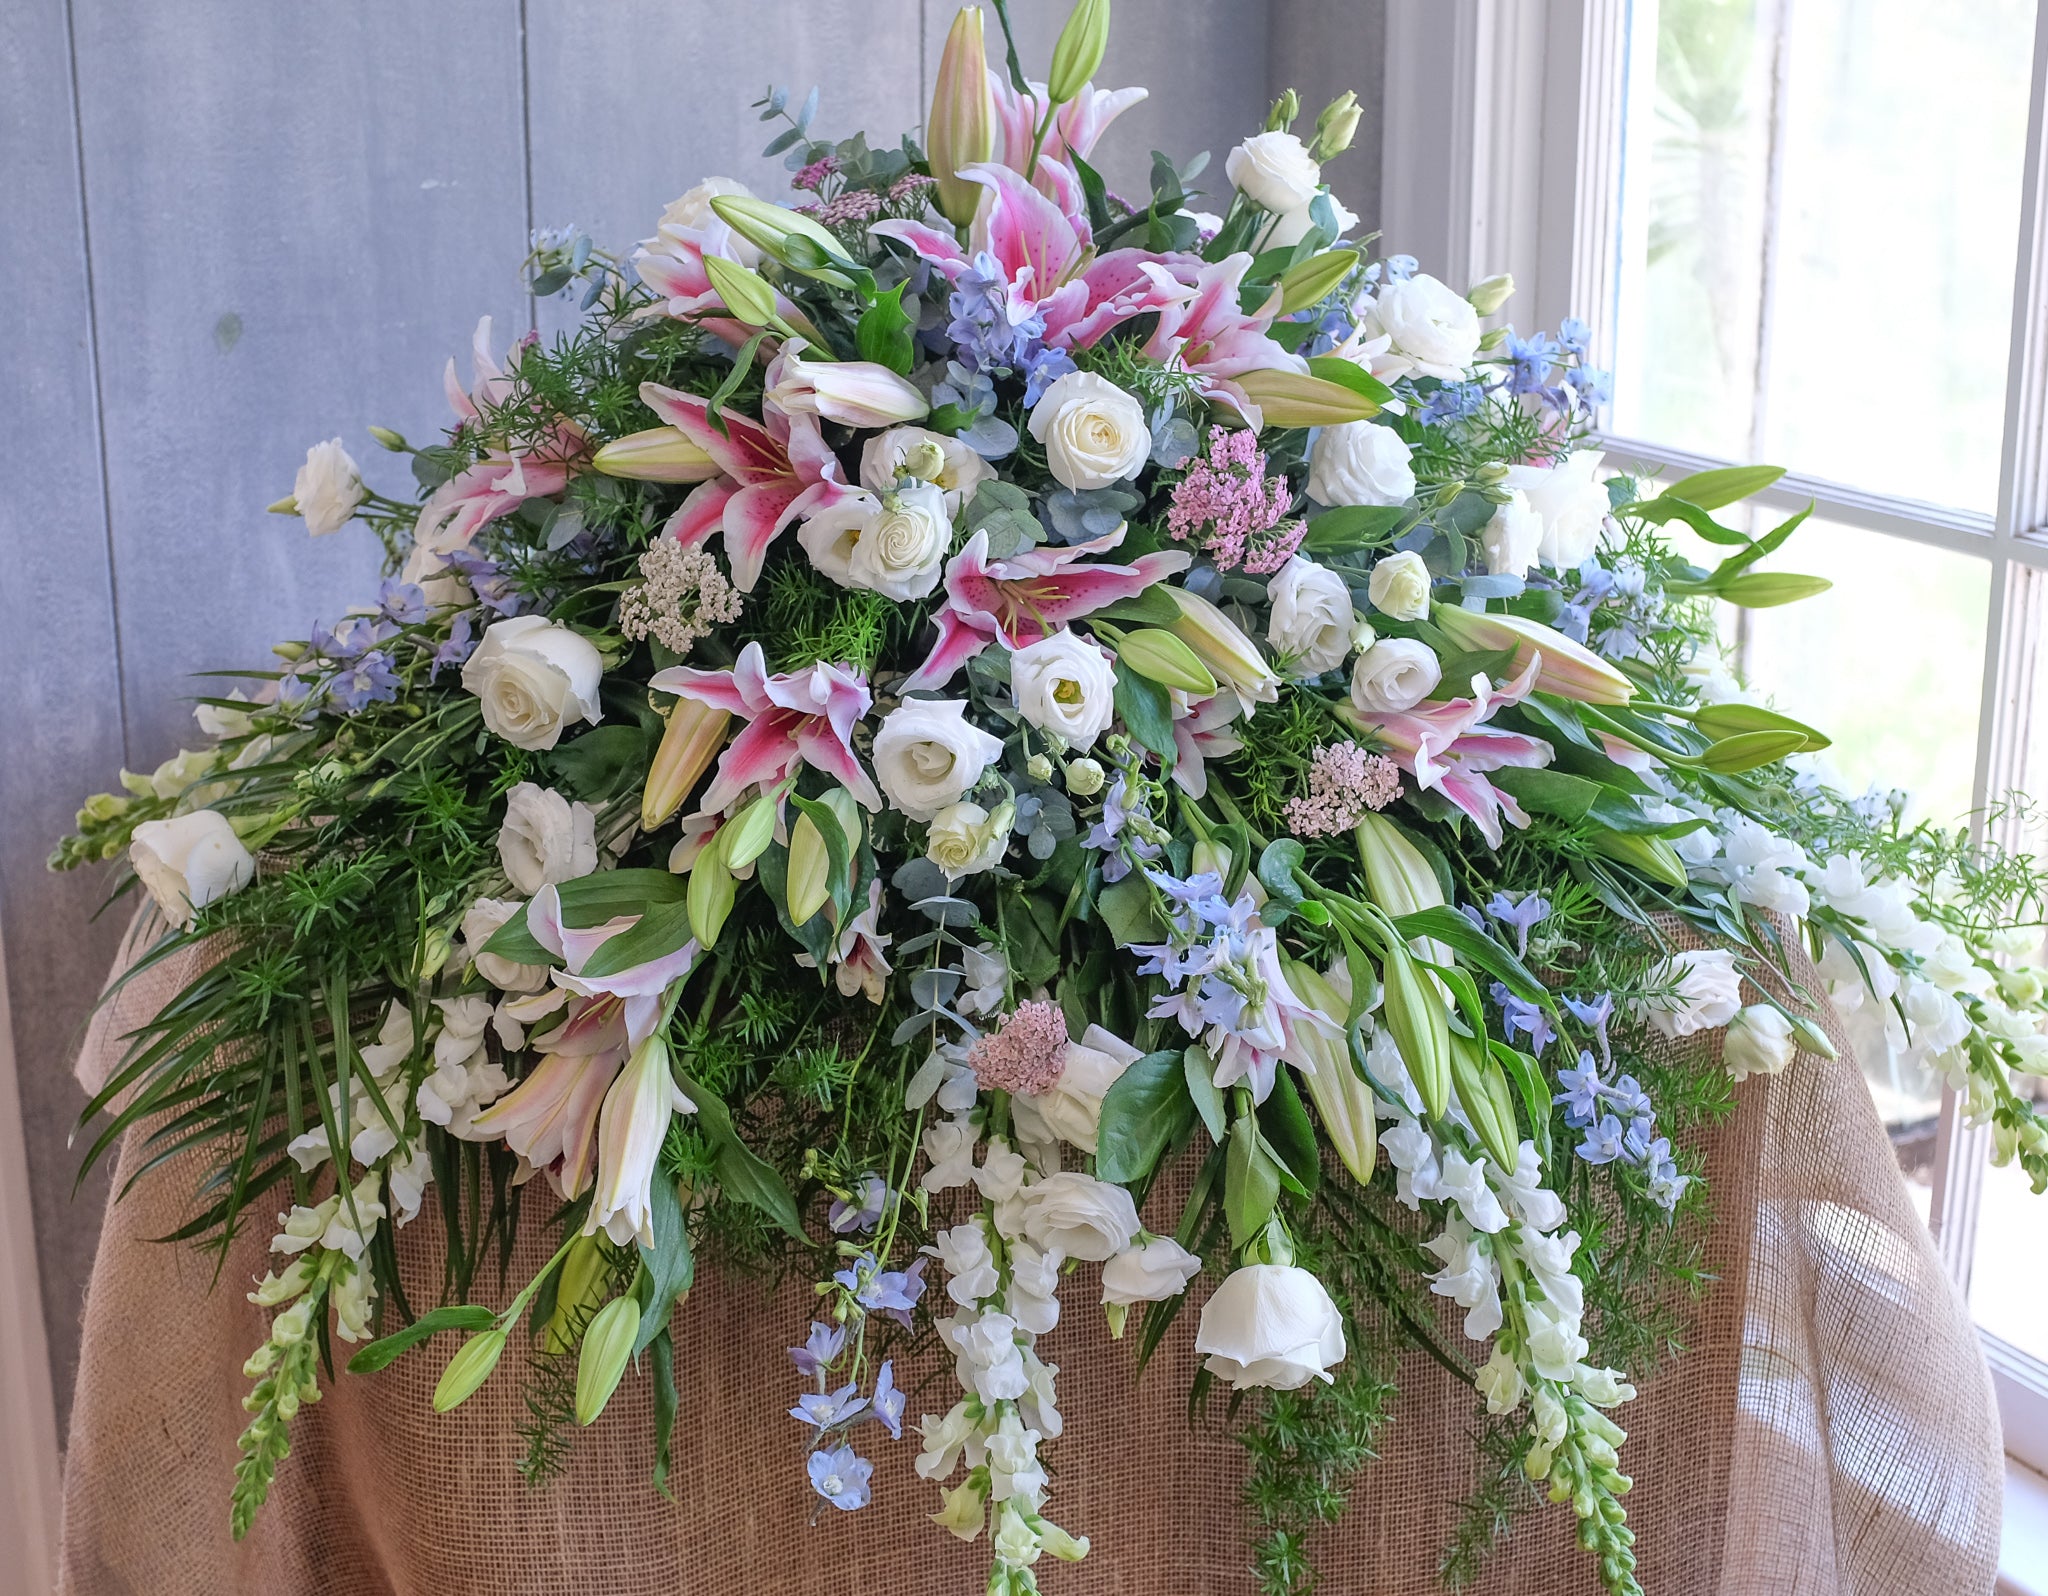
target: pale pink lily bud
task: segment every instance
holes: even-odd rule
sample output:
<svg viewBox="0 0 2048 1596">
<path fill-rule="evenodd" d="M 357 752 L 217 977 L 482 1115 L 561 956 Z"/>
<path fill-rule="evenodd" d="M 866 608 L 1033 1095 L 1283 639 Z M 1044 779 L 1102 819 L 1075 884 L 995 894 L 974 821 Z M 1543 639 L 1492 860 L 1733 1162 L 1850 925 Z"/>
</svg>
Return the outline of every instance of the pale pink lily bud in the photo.
<svg viewBox="0 0 2048 1596">
<path fill-rule="evenodd" d="M 1282 967 L 1290 986 L 1327 1026 L 1310 1021 L 1294 1026 L 1281 1056 L 1294 1067 L 1307 1087 L 1331 1145 L 1350 1172 L 1361 1182 L 1370 1180 L 1376 1159 L 1378 1133 L 1374 1094 L 1351 1066 L 1344 1026 L 1350 1010 L 1349 998 L 1309 965 L 1283 959 Z"/>
<path fill-rule="evenodd" d="M 637 1241 L 652 1247 L 651 1188 L 659 1152 L 674 1113 L 694 1111 L 695 1106 L 674 1082 L 666 1038 L 658 1031 L 640 1044 L 604 1098 L 598 1133 L 598 1172 L 585 1234 L 602 1229 L 617 1246 Z"/>
<path fill-rule="evenodd" d="M 936 183 L 937 207 L 947 218 L 963 228 L 971 221 L 985 188 L 958 175 L 961 169 L 991 159 L 995 150 L 996 110 L 986 67 L 982 11 L 977 7 L 965 7 L 958 13 L 948 35 L 937 76 L 927 127 L 928 160 Z"/>
<path fill-rule="evenodd" d="M 1586 703 L 1612 705 L 1627 704 L 1635 691 L 1629 679 L 1605 659 L 1546 625 L 1519 616 L 1477 613 L 1455 606 L 1438 606 L 1434 614 L 1435 623 L 1463 649 L 1477 654 L 1513 650 L 1512 674 L 1519 674 L 1533 658 L 1541 656 L 1535 689 Z"/>
<path fill-rule="evenodd" d="M 1182 588 L 1169 586 L 1164 589 L 1180 609 L 1180 616 L 1167 629 L 1188 646 L 1221 686 L 1235 693 L 1244 705 L 1277 702 L 1280 679 L 1254 642 L 1214 604 Z"/>
<path fill-rule="evenodd" d="M 808 346 L 802 339 L 793 339 L 784 348 L 767 372 L 766 399 L 787 415 L 806 413 L 856 428 L 883 428 L 921 419 L 930 412 L 927 400 L 910 382 L 881 364 L 863 361 L 846 362 L 805 360 L 802 353 Z"/>
</svg>

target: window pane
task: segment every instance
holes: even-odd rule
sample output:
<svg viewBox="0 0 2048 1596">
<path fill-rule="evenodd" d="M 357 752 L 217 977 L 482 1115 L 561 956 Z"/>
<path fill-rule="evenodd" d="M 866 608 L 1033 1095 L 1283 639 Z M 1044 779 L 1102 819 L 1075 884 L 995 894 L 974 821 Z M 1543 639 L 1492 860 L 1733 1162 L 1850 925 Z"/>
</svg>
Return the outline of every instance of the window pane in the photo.
<svg viewBox="0 0 2048 1596">
<path fill-rule="evenodd" d="M 1975 1257 L 1970 1277 L 1970 1306 L 1979 1326 L 2037 1357 L 2048 1358 L 2048 1271 L 2038 1267 L 2042 1198 L 2032 1193 L 2027 1177 L 2016 1163 L 2003 1168 L 1987 1166 L 1983 1171 L 1976 1230 Z"/>
<path fill-rule="evenodd" d="M 1974 0 L 1967 6 L 1932 8 L 1917 0 L 1637 0 L 1637 20 L 1656 19 L 1654 84 L 1631 108 L 1628 171 L 1647 174 L 1626 193 L 1616 430 L 1732 459 L 1761 458 L 1868 489 L 1989 511 L 1995 498 L 2020 201 L 2034 5 L 2028 0 Z"/>
</svg>

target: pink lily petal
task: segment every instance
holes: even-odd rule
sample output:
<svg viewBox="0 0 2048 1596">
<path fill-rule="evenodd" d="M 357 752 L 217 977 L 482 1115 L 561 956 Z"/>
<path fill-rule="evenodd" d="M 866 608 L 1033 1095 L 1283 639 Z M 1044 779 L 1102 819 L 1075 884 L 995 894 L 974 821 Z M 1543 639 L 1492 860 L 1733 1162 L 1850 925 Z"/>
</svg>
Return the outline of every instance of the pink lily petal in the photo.
<svg viewBox="0 0 2048 1596">
<path fill-rule="evenodd" d="M 746 726 L 721 753 L 711 784 L 699 802 L 706 812 L 724 809 L 757 784 L 766 787 L 782 782 L 797 765 L 802 754 L 793 734 L 792 724 L 800 718 L 785 711 L 767 713 Z"/>
<path fill-rule="evenodd" d="M 883 806 L 880 794 L 845 740 L 822 729 L 814 721 L 795 734 L 795 747 L 806 762 L 838 780 L 861 806 L 878 813 Z"/>
<path fill-rule="evenodd" d="M 968 259 L 952 232 L 913 220 L 888 220 L 871 225 L 870 235 L 892 239 L 904 244 L 937 269 L 948 282 L 954 281 L 967 267 Z"/>
<path fill-rule="evenodd" d="M 725 508 L 735 494 L 740 491 L 740 485 L 728 477 L 718 477 L 696 484 L 663 525 L 663 534 L 690 548 L 700 547 L 715 533 L 722 529 Z"/>
<path fill-rule="evenodd" d="M 1038 290 L 1033 297 L 1042 299 L 1082 265 L 1086 247 L 1068 216 L 1051 200 L 1025 180 L 1020 172 L 996 163 L 978 163 L 962 168 L 959 175 L 989 188 L 992 197 L 983 201 L 972 226 L 970 244 L 974 252 L 985 250 L 994 257 L 1014 286 L 1027 277 Z"/>
<path fill-rule="evenodd" d="M 794 508 L 801 491 L 793 480 L 744 486 L 726 503 L 723 521 L 725 550 L 732 568 L 734 586 L 741 592 L 750 592 L 757 582 L 770 545 L 795 516 Z"/>
<path fill-rule="evenodd" d="M 976 625 L 975 619 L 949 607 L 934 617 L 940 636 L 926 660 L 903 682 L 903 692 L 935 690 L 946 685 L 960 668 L 986 648 L 996 638 L 992 621 L 985 630 Z"/>
</svg>

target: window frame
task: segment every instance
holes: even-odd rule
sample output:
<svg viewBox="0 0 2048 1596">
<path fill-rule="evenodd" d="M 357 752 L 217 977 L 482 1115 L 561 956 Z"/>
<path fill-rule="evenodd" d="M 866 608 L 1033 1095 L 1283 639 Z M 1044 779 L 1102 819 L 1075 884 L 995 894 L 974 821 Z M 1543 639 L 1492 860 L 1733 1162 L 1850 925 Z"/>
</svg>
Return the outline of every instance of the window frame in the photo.
<svg viewBox="0 0 2048 1596">
<path fill-rule="evenodd" d="M 1572 314 L 1591 324 L 1593 363 L 1612 367 L 1622 279 L 1628 108 L 1654 81 L 1657 0 L 1556 0 L 1539 8 L 1511 0 L 1436 0 L 1388 7 L 1381 176 L 1381 234 L 1456 285 L 1506 270 L 1515 276 L 1517 313 L 1532 325 L 1553 327 Z M 1987 798 L 2021 786 L 2030 753 L 2043 629 L 2048 623 L 2048 153 L 2048 0 L 2037 2 L 1998 497 L 1992 515 L 1874 492 L 1825 478 L 1790 474 L 1757 498 L 1766 507 L 1801 508 L 1847 526 L 1985 560 L 1990 572 L 1973 796 L 1979 828 Z M 1939 1252 L 1967 1303 L 1988 1137 L 1962 1124 L 1954 1090 L 1944 1090 L 1929 1224 Z M 1980 1329 L 1999 1402 L 2009 1455 L 2048 1472 L 2048 1362 Z M 1603 431 L 1596 441 L 1612 457 L 1684 473 L 1737 463 Z"/>
</svg>

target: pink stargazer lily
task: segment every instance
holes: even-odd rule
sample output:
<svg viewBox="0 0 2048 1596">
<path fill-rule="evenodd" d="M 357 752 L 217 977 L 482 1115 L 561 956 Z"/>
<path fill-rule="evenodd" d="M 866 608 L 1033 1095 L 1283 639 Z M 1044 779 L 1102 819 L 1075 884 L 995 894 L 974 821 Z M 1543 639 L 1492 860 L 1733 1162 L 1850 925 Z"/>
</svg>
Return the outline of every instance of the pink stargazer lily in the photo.
<svg viewBox="0 0 2048 1596">
<path fill-rule="evenodd" d="M 944 581 L 946 605 L 934 616 L 940 635 L 929 657 L 905 682 L 904 691 L 942 688 L 967 661 L 998 639 L 1011 651 L 1045 638 L 1072 621 L 1124 599 L 1133 598 L 1155 582 L 1186 569 L 1192 558 L 1182 551 L 1161 551 L 1144 555 L 1130 565 L 1076 563 L 1117 546 L 1125 535 L 1122 527 L 1102 537 L 1064 548 L 1034 547 L 1000 560 L 989 560 L 987 532 L 979 530 L 948 564 Z"/>
<path fill-rule="evenodd" d="M 1483 675 L 1474 677 L 1472 697 L 1418 705 L 1415 709 L 1394 713 L 1363 712 L 1348 704 L 1338 706 L 1338 713 L 1361 729 L 1376 733 L 1386 754 L 1416 778 L 1419 788 L 1439 791 L 1472 820 L 1490 846 L 1498 847 L 1504 838 L 1503 821 L 1526 828 L 1528 817 L 1511 795 L 1493 786 L 1486 773 L 1506 767 L 1541 768 L 1552 762 L 1553 748 L 1545 740 L 1485 725 L 1496 709 L 1519 702 L 1532 690 L 1541 666 L 1540 656 L 1531 660 L 1513 681 L 1496 690 Z"/>
<path fill-rule="evenodd" d="M 1064 164 L 1070 154 L 1086 160 L 1107 127 L 1119 114 L 1149 97 L 1147 89 L 1140 87 L 1098 91 L 1091 82 L 1057 111 L 1041 153 L 1041 167 L 1047 157 Z M 1001 160 L 1020 172 L 1030 161 L 1035 133 L 1048 93 L 1045 83 L 1032 81 L 1027 94 L 1018 94 L 1006 74 L 990 69 L 989 83 L 996 110 Z"/>
<path fill-rule="evenodd" d="M 472 1129 L 481 1136 L 503 1139 L 512 1151 L 548 1176 L 564 1200 L 574 1200 L 588 1187 L 595 1162 L 595 1136 L 602 1104 L 628 1054 L 622 1046 L 592 1055 L 549 1051 L 523 1080 L 475 1118 Z"/>
<path fill-rule="evenodd" d="M 720 811 L 757 784 L 765 788 L 783 782 L 804 762 L 839 781 L 863 807 L 879 812 L 882 798 L 851 747 L 851 732 L 873 704 L 865 678 L 846 666 L 819 662 L 800 672 L 769 675 L 759 643 L 748 643 L 731 672 L 671 666 L 651 678 L 649 687 L 724 709 L 749 722 L 720 757 L 711 785 L 699 803 L 705 813 Z"/>
<path fill-rule="evenodd" d="M 1229 406 L 1256 428 L 1261 420 L 1258 409 L 1235 380 L 1251 371 L 1266 369 L 1307 373 L 1306 362 L 1267 336 L 1282 299 L 1278 286 L 1258 310 L 1248 314 L 1240 308 L 1239 289 L 1253 257 L 1240 251 L 1218 262 L 1201 264 L 1192 284 L 1185 287 L 1164 264 L 1148 263 L 1143 269 L 1156 283 L 1162 303 L 1156 328 L 1144 347 L 1146 356 L 1200 376 L 1203 396 Z"/>
<path fill-rule="evenodd" d="M 1225 691 L 1191 702 L 1177 689 L 1170 694 L 1175 716 L 1172 727 L 1176 746 L 1176 762 L 1171 776 L 1176 784 L 1192 798 L 1203 799 L 1207 789 L 1206 760 L 1226 757 L 1242 749 L 1242 738 L 1232 729 L 1244 712 L 1244 705 L 1234 692 Z"/>
<path fill-rule="evenodd" d="M 584 975 L 584 967 L 599 948 L 638 923 L 639 915 L 616 916 L 595 927 L 575 928 L 565 922 L 556 885 L 545 884 L 528 905 L 526 924 L 535 941 L 566 965 L 552 972 L 553 984 L 590 1003 L 573 1006 L 564 1025 L 534 1045 L 558 1051 L 589 1052 L 615 1048 L 621 1040 L 628 1047 L 638 1046 L 657 1027 L 666 990 L 690 971 L 702 949 L 693 938 L 669 954 L 605 976 Z M 606 1032 L 615 1019 L 624 1030 L 616 1040 Z"/>
<path fill-rule="evenodd" d="M 715 532 L 722 532 L 735 586 L 744 593 L 754 588 L 770 545 L 794 520 L 831 507 L 852 491 L 842 480 L 840 463 L 824 441 L 815 414 L 786 414 L 772 404 L 764 405 L 764 421 L 758 423 L 727 410 L 720 413 L 724 432 L 710 422 L 707 399 L 646 382 L 641 388 L 642 401 L 718 463 L 721 474 L 694 487 L 663 529 L 688 547 L 700 546 Z"/>
</svg>

